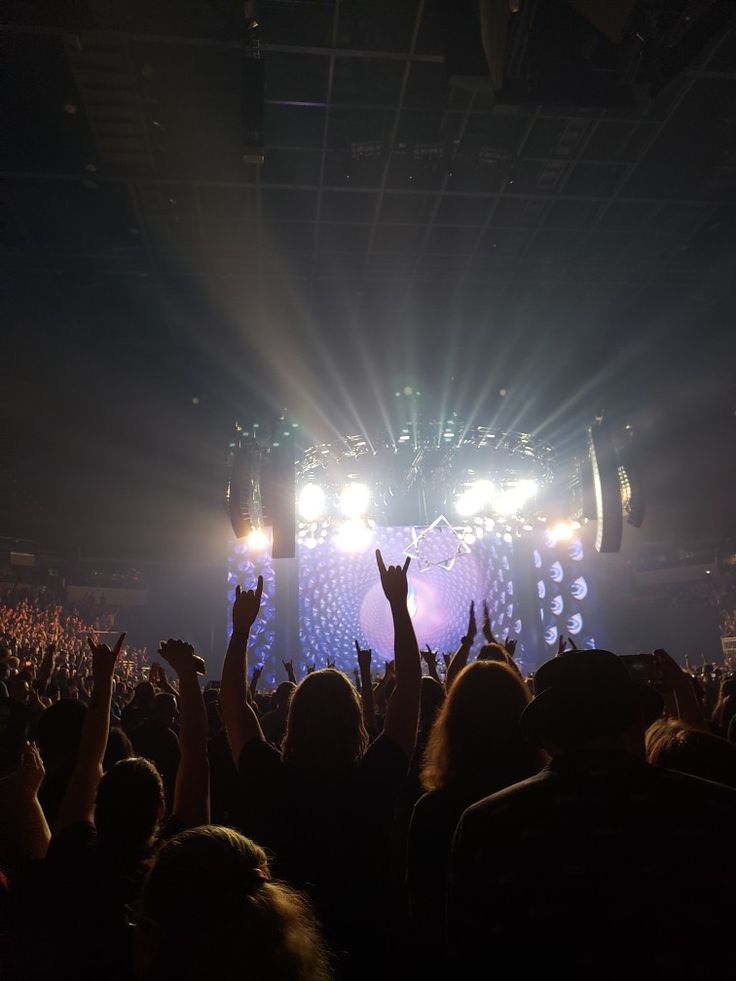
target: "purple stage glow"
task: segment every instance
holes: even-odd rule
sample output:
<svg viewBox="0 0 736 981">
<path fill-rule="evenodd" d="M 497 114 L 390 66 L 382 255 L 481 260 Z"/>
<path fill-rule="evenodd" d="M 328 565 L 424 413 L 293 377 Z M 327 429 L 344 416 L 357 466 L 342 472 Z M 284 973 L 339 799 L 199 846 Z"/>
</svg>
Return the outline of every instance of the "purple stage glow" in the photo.
<svg viewBox="0 0 736 981">
<path fill-rule="evenodd" d="M 494 633 L 499 639 L 509 635 L 520 641 L 516 659 L 531 668 L 551 655 L 560 634 L 573 635 L 579 646 L 593 647 L 590 579 L 581 539 L 559 543 L 540 531 L 533 549 L 515 554 L 513 537 L 494 530 L 463 535 L 468 552 L 456 556 L 451 569 L 438 565 L 422 569 L 421 562 L 413 561 L 409 570 L 409 607 L 419 642 L 441 652 L 453 652 L 466 631 L 470 600 L 476 600 L 479 628 L 484 598 L 489 602 Z M 386 564 L 402 564 L 424 529 L 408 527 L 371 527 L 357 551 L 343 551 L 338 531 L 327 534 L 324 541 L 298 545 L 298 649 L 277 649 L 275 598 L 279 589 L 270 552 L 250 548 L 245 539 L 231 544 L 228 573 L 228 602 L 232 605 L 236 582 L 250 589 L 260 573 L 264 576 L 264 603 L 249 644 L 249 663 L 264 665 L 263 687 L 272 687 L 283 676 L 278 658 L 290 657 L 302 675 L 309 663 L 324 668 L 330 660 L 352 677 L 356 666 L 355 640 L 373 651 L 375 670 L 383 670 L 383 661 L 393 658 L 393 632 L 390 610 L 380 586 L 374 552 L 380 547 Z M 515 573 L 520 582 L 527 580 L 532 593 L 525 605 L 515 589 Z M 534 576 L 523 575 L 518 563 L 532 561 Z M 474 650 L 475 654 L 483 641 L 479 633 Z"/>
<path fill-rule="evenodd" d="M 393 630 L 389 606 L 383 594 L 378 577 L 374 552 L 380 547 L 386 564 L 404 563 L 404 551 L 411 548 L 415 529 L 408 527 L 374 528 L 370 547 L 358 554 L 342 553 L 330 542 L 312 549 L 300 549 L 300 636 L 302 651 L 307 661 L 323 667 L 328 659 L 352 673 L 355 663 L 355 639 L 373 650 L 375 657 L 387 660 L 393 658 Z M 512 546 L 496 535 L 488 535 L 473 544 L 466 554 L 458 556 L 451 570 L 435 567 L 420 572 L 415 562 L 409 569 L 409 608 L 420 645 L 443 651 L 454 651 L 466 630 L 470 600 L 488 599 L 495 629 L 504 634 L 513 629 L 513 586 L 510 575 Z"/>
</svg>

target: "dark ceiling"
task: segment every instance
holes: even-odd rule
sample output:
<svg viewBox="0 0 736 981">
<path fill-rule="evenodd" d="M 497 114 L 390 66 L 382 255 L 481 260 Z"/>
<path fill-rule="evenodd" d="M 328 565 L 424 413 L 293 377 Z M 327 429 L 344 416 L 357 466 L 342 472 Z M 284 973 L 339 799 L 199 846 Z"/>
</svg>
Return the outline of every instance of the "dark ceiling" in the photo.
<svg viewBox="0 0 736 981">
<path fill-rule="evenodd" d="M 561 437 L 600 405 L 637 420 L 653 446 L 667 447 L 657 465 L 667 483 L 682 477 L 670 461 L 678 433 L 697 469 L 733 452 L 736 283 L 736 34 L 724 29 L 649 103 L 628 108 L 585 108 L 585 91 L 576 106 L 493 104 L 489 96 L 448 84 L 440 4 L 431 0 L 263 2 L 258 6 L 265 81 L 264 164 L 243 162 L 242 53 L 236 3 L 186 0 L 7 3 L 2 34 L 6 81 L 2 174 L 3 318 L 8 325 L 5 392 L 15 429 L 5 440 L 6 471 L 14 475 L 11 514 L 67 514 L 75 530 L 108 527 L 107 495 L 126 530 L 140 517 L 142 530 L 160 529 L 155 503 L 163 493 L 186 498 L 190 509 L 209 499 L 232 421 L 285 406 L 311 431 L 379 426 L 400 382 L 426 388 L 429 414 L 456 407 Z M 79 492 L 79 467 L 106 474 L 95 494 Z"/>
</svg>

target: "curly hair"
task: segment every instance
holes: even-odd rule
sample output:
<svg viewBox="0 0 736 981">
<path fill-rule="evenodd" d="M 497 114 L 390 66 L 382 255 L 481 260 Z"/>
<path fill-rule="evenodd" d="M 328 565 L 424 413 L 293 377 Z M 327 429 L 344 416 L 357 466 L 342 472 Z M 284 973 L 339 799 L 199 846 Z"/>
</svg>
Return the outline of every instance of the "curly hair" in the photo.
<svg viewBox="0 0 736 981">
<path fill-rule="evenodd" d="M 308 900 L 294 889 L 271 880 L 266 853 L 260 846 L 232 829 L 216 826 L 206 826 L 179 833 L 161 848 L 144 883 L 136 947 L 138 966 L 144 979 L 213 977 L 226 981 L 250 977 L 265 981 L 327 981 L 331 976 L 329 959 L 319 926 Z"/>
</svg>

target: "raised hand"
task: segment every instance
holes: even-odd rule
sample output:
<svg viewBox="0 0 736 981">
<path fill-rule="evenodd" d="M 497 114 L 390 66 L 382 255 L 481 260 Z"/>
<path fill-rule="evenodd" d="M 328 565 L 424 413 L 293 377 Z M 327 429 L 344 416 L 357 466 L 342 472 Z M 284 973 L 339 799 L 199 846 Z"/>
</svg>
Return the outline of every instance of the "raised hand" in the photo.
<svg viewBox="0 0 736 981">
<path fill-rule="evenodd" d="M 419 652 L 421 656 L 429 668 L 436 666 L 437 652 L 431 650 L 430 644 L 426 644 L 426 649 Z"/>
<path fill-rule="evenodd" d="M 248 633 L 256 619 L 260 610 L 263 587 L 263 577 L 259 575 L 256 590 L 243 591 L 239 584 L 236 588 L 236 596 L 233 608 L 233 627 L 235 633 Z"/>
<path fill-rule="evenodd" d="M 445 665 L 445 669 L 448 669 L 452 660 L 452 655 L 448 653 L 443 653 L 442 656 Z"/>
<path fill-rule="evenodd" d="M 372 653 L 371 649 L 362 649 L 357 639 L 355 639 L 355 644 L 358 664 L 361 674 L 370 673 Z"/>
<path fill-rule="evenodd" d="M 329 669 L 335 669 L 336 667 L 336 662 L 333 660 L 327 659 L 326 663 L 326 667 Z"/>
<path fill-rule="evenodd" d="M 263 665 L 254 665 L 252 670 L 251 683 L 251 687 L 255 688 L 261 676 L 263 668 Z"/>
<path fill-rule="evenodd" d="M 471 600 L 468 621 L 468 625 L 465 637 L 461 640 L 465 643 L 472 645 L 477 634 L 477 626 L 475 614 L 475 604 L 474 600 Z"/>
<path fill-rule="evenodd" d="M 310 664 L 307 664 L 307 674 L 311 674 L 315 672 L 316 668 L 316 662 L 314 662 Z"/>
<path fill-rule="evenodd" d="M 291 660 L 286 661 L 282 659 L 282 664 L 286 672 L 290 678 L 293 673 L 293 661 Z"/>
<path fill-rule="evenodd" d="M 91 636 L 88 636 L 88 644 L 92 653 L 92 673 L 95 685 L 102 681 L 111 681 L 114 671 L 116 660 L 120 653 L 126 634 L 122 632 L 112 650 L 105 644 L 96 644 Z"/>
<path fill-rule="evenodd" d="M 491 624 L 490 615 L 487 601 L 484 600 L 483 605 L 483 618 L 482 631 L 485 639 L 488 644 L 496 643 L 495 637 L 494 637 Z"/>
<path fill-rule="evenodd" d="M 386 568 L 380 549 L 376 549 L 376 556 L 382 587 L 385 595 L 391 605 L 396 606 L 405 605 L 408 595 L 408 586 L 407 573 L 411 560 L 408 556 L 403 566 L 390 566 Z"/>
<path fill-rule="evenodd" d="M 44 765 L 38 749 L 35 744 L 29 742 L 25 746 L 21 756 L 19 765 L 14 775 L 14 780 L 20 794 L 27 800 L 32 798 L 36 795 L 45 775 Z"/>
<path fill-rule="evenodd" d="M 573 639 L 569 635 L 566 640 L 563 635 L 560 635 L 559 639 L 557 657 L 561 656 L 567 653 L 578 651 L 578 649 Z M 570 644 L 569 651 L 566 649 L 566 645 Z"/>
<path fill-rule="evenodd" d="M 509 634 L 506 638 L 504 644 L 505 649 L 511 658 L 513 658 L 518 642 L 516 639 L 512 639 Z"/>
<path fill-rule="evenodd" d="M 182 640 L 169 638 L 166 642 L 161 640 L 159 654 L 173 669 L 180 678 L 185 673 L 204 674 L 206 670 L 205 663 L 202 659 L 196 655 L 192 645 Z"/>
</svg>

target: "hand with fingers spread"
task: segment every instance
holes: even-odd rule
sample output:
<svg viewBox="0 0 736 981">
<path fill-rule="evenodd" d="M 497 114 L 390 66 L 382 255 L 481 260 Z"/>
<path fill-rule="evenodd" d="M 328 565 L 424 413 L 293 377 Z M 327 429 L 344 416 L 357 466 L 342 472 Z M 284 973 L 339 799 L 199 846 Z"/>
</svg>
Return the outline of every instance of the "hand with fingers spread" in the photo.
<svg viewBox="0 0 736 981">
<path fill-rule="evenodd" d="M 483 605 L 483 618 L 482 631 L 485 639 L 488 644 L 492 644 L 496 642 L 492 629 L 489 609 L 487 601 L 484 600 Z"/>
<path fill-rule="evenodd" d="M 437 656 L 437 652 L 432 650 L 429 644 L 427 644 L 424 650 L 420 650 L 420 655 L 429 668 L 436 666 Z"/>
<path fill-rule="evenodd" d="M 192 645 L 180 639 L 170 638 L 166 641 L 161 641 L 159 651 L 161 656 L 173 669 L 180 678 L 186 673 L 195 674 L 204 674 L 206 670 L 204 661 L 197 656 Z"/>
<path fill-rule="evenodd" d="M 354 639 L 359 669 L 361 673 L 361 677 L 366 671 L 370 676 L 370 671 L 372 655 L 371 649 L 362 649 L 357 639 Z"/>
<path fill-rule="evenodd" d="M 385 595 L 392 607 L 406 605 L 408 594 L 408 584 L 407 573 L 411 560 L 408 556 L 403 566 L 391 566 L 386 568 L 380 549 L 376 549 L 376 556 L 382 587 Z"/>
<path fill-rule="evenodd" d="M 506 638 L 504 642 L 504 648 L 511 658 L 513 658 L 518 642 L 516 639 L 512 639 L 509 633 Z"/>
<path fill-rule="evenodd" d="M 112 650 L 105 644 L 96 644 L 92 637 L 88 635 L 88 644 L 92 653 L 92 673 L 95 687 L 102 682 L 110 682 L 113 676 L 116 661 L 120 653 L 126 634 L 122 632 Z"/>
<path fill-rule="evenodd" d="M 437 670 L 437 652 L 432 650 L 428 643 L 425 651 L 421 651 L 420 654 L 427 666 L 429 676 L 439 682 L 440 680 Z"/>
<path fill-rule="evenodd" d="M 312 662 L 311 664 L 307 664 L 307 674 L 311 674 L 315 672 L 316 668 L 316 662 Z"/>
<path fill-rule="evenodd" d="M 558 657 L 570 652 L 579 651 L 572 637 L 565 639 L 564 635 L 560 635 L 558 645 L 558 650 L 557 655 Z M 566 645 L 569 644 L 570 646 L 569 650 L 566 650 Z"/>
<path fill-rule="evenodd" d="M 239 584 L 236 588 L 236 596 L 233 608 L 233 627 L 235 633 L 248 634 L 260 611 L 263 588 L 263 576 L 259 575 L 256 590 L 242 590 Z"/>
<path fill-rule="evenodd" d="M 446 670 L 448 669 L 452 660 L 452 654 L 444 652 L 442 655 Z"/>
<path fill-rule="evenodd" d="M 329 669 L 335 669 L 336 667 L 336 663 L 335 661 L 328 658 L 326 662 L 326 668 Z"/>
</svg>

